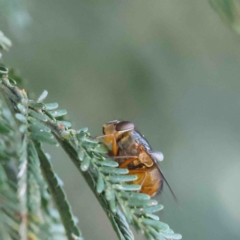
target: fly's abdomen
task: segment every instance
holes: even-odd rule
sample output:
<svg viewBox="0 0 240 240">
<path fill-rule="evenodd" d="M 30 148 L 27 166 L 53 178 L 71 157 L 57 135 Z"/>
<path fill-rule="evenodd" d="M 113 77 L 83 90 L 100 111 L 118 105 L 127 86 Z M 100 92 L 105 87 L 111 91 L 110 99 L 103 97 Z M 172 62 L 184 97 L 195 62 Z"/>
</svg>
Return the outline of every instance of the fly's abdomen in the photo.
<svg viewBox="0 0 240 240">
<path fill-rule="evenodd" d="M 143 167 L 143 168 L 130 171 L 129 174 L 133 174 L 137 175 L 138 179 L 132 182 L 133 184 L 137 184 L 141 185 L 141 189 L 140 192 L 143 193 L 150 195 L 152 197 L 156 195 L 162 188 L 163 184 L 163 180 L 161 174 L 154 164 L 152 167 L 148 168 Z"/>
</svg>

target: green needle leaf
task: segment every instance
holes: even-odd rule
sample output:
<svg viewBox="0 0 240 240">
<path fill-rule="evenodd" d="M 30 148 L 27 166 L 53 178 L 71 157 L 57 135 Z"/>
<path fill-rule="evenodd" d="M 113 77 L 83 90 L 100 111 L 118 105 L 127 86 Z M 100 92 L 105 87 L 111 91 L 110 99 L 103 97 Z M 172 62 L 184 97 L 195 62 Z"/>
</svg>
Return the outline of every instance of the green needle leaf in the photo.
<svg viewBox="0 0 240 240">
<path fill-rule="evenodd" d="M 87 171 L 90 165 L 91 161 L 92 160 L 88 157 L 85 157 L 81 163 L 81 170 L 83 171 Z"/>
<path fill-rule="evenodd" d="M 104 146 L 100 144 L 91 150 L 94 152 L 96 152 L 102 154 L 107 154 L 108 152 L 107 148 Z"/>
<path fill-rule="evenodd" d="M 107 188 L 105 191 L 105 197 L 108 201 L 114 198 L 114 193 L 111 188 Z"/>
<path fill-rule="evenodd" d="M 17 105 L 18 110 L 23 114 L 26 114 L 27 110 L 26 112 L 26 107 L 19 103 Z"/>
<path fill-rule="evenodd" d="M 170 227 L 166 224 L 162 222 L 150 219 L 145 218 L 141 218 L 143 219 L 140 219 L 140 221 L 146 224 L 156 228 L 160 230 L 168 230 L 169 228 Z"/>
<path fill-rule="evenodd" d="M 100 167 L 99 170 L 101 172 L 111 174 L 127 174 L 129 172 L 128 169 L 120 168 L 104 167 Z"/>
<path fill-rule="evenodd" d="M 56 103 L 51 103 L 45 104 L 45 110 L 53 110 L 58 108 L 58 103 L 54 102 Z"/>
<path fill-rule="evenodd" d="M 78 158 L 81 162 L 84 158 L 85 156 L 85 151 L 81 149 L 82 150 L 79 150 L 77 154 L 78 154 Z"/>
<path fill-rule="evenodd" d="M 49 112 L 52 116 L 56 118 L 59 117 L 63 116 L 67 114 L 67 111 L 65 110 L 55 110 L 53 111 L 49 111 Z"/>
<path fill-rule="evenodd" d="M 47 97 L 48 93 L 48 91 L 44 90 L 40 96 L 39 97 L 37 101 L 37 102 L 41 102 Z"/>
<path fill-rule="evenodd" d="M 108 177 L 107 177 L 110 181 L 114 183 L 121 182 L 128 182 L 132 181 L 137 180 L 137 176 L 135 175 L 126 175 L 118 176 L 112 175 Z"/>
<path fill-rule="evenodd" d="M 154 206 L 145 207 L 138 209 L 134 209 L 134 210 L 137 214 L 152 213 L 159 211 L 161 211 L 163 209 L 163 205 L 159 204 Z M 130 205 L 132 205 L 131 202 Z"/>
<path fill-rule="evenodd" d="M 131 193 L 127 192 L 121 192 L 118 194 L 124 198 L 129 199 L 144 200 L 150 200 L 150 196 L 146 194 L 142 193 L 138 193 L 130 192 Z"/>
<path fill-rule="evenodd" d="M 15 116 L 20 122 L 25 123 L 27 122 L 27 120 L 25 116 L 19 113 L 16 113 Z"/>
<path fill-rule="evenodd" d="M 166 238 L 169 239 L 178 240 L 182 239 L 182 235 L 180 234 L 174 234 L 176 233 L 169 234 L 162 232 L 164 233 L 160 233 Z"/>
<path fill-rule="evenodd" d="M 52 130 L 37 120 L 31 117 L 28 117 L 29 122 L 30 124 L 29 129 L 30 127 L 30 131 L 38 133 L 41 132 L 46 132 L 50 133 L 51 131 Z"/>
<path fill-rule="evenodd" d="M 56 145 L 57 143 L 53 136 L 53 135 L 50 134 L 45 132 L 45 133 L 43 132 L 41 133 L 30 133 L 30 135 L 29 135 L 31 139 L 36 140 L 47 143 L 52 145 Z"/>
<path fill-rule="evenodd" d="M 117 184 L 113 185 L 114 188 L 118 190 L 131 191 L 137 191 L 141 189 L 141 186 L 140 185 L 132 184 Z"/>
<path fill-rule="evenodd" d="M 117 209 L 115 198 L 111 198 L 113 199 L 110 199 L 109 203 L 111 211 L 114 213 L 116 213 Z"/>
<path fill-rule="evenodd" d="M 98 175 L 97 183 L 97 187 L 96 190 L 97 188 L 97 193 L 102 193 L 104 189 L 105 186 L 102 174 L 100 172 Z"/>
<path fill-rule="evenodd" d="M 154 220 L 160 221 L 158 220 L 160 220 L 159 216 L 152 214 L 148 213 L 144 215 L 147 215 L 145 216 Z"/>
<path fill-rule="evenodd" d="M 44 115 L 35 111 L 31 110 L 30 108 L 29 110 L 29 115 L 32 116 L 32 117 L 37 119 L 41 121 L 47 122 L 48 118 Z"/>
<path fill-rule="evenodd" d="M 0 119 L 0 134 L 6 135 L 10 133 L 11 131 L 10 125 L 9 127 L 8 125 L 3 123 L 3 121 L 2 123 Z"/>
<path fill-rule="evenodd" d="M 149 199 L 151 200 L 141 199 L 133 198 L 129 198 L 128 201 L 128 205 L 131 206 L 135 207 L 148 206 L 153 206 L 157 205 L 157 201 L 155 200 L 153 200 Z"/>
<path fill-rule="evenodd" d="M 0 50 L 8 51 L 12 45 L 11 41 L 3 34 L 4 33 L 0 31 Z"/>
<path fill-rule="evenodd" d="M 44 109 L 45 106 L 44 103 L 38 102 L 29 102 L 29 106 L 30 106 L 36 109 Z"/>
<path fill-rule="evenodd" d="M 114 161 L 110 160 L 104 160 L 100 161 L 95 159 L 93 161 L 97 164 L 101 166 L 114 167 L 118 167 L 118 163 Z"/>
</svg>

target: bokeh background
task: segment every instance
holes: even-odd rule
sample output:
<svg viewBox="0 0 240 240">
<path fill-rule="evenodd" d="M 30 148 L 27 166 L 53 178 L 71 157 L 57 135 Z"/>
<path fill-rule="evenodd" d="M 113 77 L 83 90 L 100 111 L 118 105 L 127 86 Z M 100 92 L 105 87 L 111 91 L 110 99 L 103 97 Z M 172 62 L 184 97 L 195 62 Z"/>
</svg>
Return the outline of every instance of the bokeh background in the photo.
<svg viewBox="0 0 240 240">
<path fill-rule="evenodd" d="M 165 160 L 160 165 L 179 200 L 179 208 L 166 188 L 158 200 L 166 207 L 160 214 L 161 220 L 167 223 L 186 240 L 240 239 L 240 173 L 240 37 L 222 23 L 207 1 L 177 0 L 168 1 L 164 0 L 141 1 L 137 0 L 125 1 L 106 0 L 98 1 L 93 0 L 23 1 L 9 1 L 1 0 L 0 9 L 0 28 L 13 42 L 13 47 L 9 53 L 4 53 L 3 59 L 6 64 L 20 70 L 22 76 L 27 80 L 26 88 L 38 95 L 46 88 L 49 92 L 49 101 L 57 101 L 61 107 L 67 109 L 75 128 L 88 127 L 93 136 L 100 135 L 103 123 L 114 119 L 131 120 L 146 137 L 154 149 L 164 152 Z M 65 184 L 65 189 L 85 238 L 93 240 L 117 239 L 104 213 L 83 179 L 65 154 L 59 149 L 49 148 L 55 169 Z M 144 239 L 139 234 L 136 239 Z"/>
</svg>

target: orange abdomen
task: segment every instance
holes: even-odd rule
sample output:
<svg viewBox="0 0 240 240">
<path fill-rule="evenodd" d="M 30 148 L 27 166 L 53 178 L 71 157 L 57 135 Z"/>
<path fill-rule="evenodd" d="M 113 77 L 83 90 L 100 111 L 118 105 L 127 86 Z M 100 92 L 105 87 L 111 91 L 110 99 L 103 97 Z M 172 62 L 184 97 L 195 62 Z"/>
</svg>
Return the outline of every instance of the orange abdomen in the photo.
<svg viewBox="0 0 240 240">
<path fill-rule="evenodd" d="M 129 174 L 134 174 L 137 175 L 138 179 L 132 182 L 134 184 L 138 184 L 142 186 L 140 192 L 143 193 L 150 195 L 152 197 L 156 195 L 162 188 L 163 184 L 163 181 L 162 176 L 158 169 L 156 165 L 154 164 L 152 167 L 146 168 L 145 167 L 140 169 L 139 173 L 136 171 L 139 169 L 135 169 L 134 172 L 134 173 L 130 171 Z"/>
</svg>

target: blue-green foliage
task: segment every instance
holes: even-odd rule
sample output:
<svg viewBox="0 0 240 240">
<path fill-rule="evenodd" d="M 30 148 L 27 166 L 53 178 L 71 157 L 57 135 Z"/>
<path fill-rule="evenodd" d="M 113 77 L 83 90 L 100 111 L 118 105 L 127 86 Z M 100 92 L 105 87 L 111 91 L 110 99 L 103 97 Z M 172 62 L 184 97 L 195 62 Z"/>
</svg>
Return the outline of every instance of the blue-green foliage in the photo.
<svg viewBox="0 0 240 240">
<path fill-rule="evenodd" d="M 210 3 L 213 8 L 218 14 L 222 20 L 224 22 L 235 31 L 239 34 L 240 32 L 240 10 L 239 12 L 240 6 L 240 2 L 237 0 L 209 0 Z"/>
<path fill-rule="evenodd" d="M 7 78 L 1 78 L 1 90 L 8 104 L 11 104 L 12 114 L 1 101 L 0 110 L 0 213 L 0 239 L 12 239 L 16 240 L 23 239 L 30 239 L 39 240 L 45 239 L 67 240 L 65 230 L 62 224 L 59 213 L 54 206 L 51 196 L 48 191 L 48 183 L 43 176 L 39 159 L 38 154 L 35 148 L 31 134 L 38 133 L 48 134 L 44 140 L 48 138 L 51 133 L 50 129 L 34 118 L 29 115 L 29 105 L 26 99 L 26 94 L 20 91 L 16 98 L 12 99 L 6 97 L 7 90 L 14 91 L 15 87 L 11 85 Z M 74 239 L 80 239 L 80 233 L 78 232 L 78 236 Z M 67 203 L 66 199 L 62 199 L 62 202 Z M 57 179 L 55 175 L 51 179 Z M 54 187 L 58 188 L 58 183 Z M 69 218 L 73 219 L 72 214 Z M 72 220 L 72 225 L 75 226 Z"/>
<path fill-rule="evenodd" d="M 134 175 L 128 175 L 128 169 L 118 168 L 118 163 L 109 157 L 107 149 L 99 141 L 92 138 L 86 127 L 77 131 L 71 128 L 71 123 L 65 120 L 66 110 L 58 110 L 58 103 L 43 103 L 49 93 L 45 90 L 36 101 L 29 100 L 25 91 L 15 86 L 16 82 L 21 82 L 20 78 L 13 74 L 17 81 L 8 78 L 8 70 L 2 65 L 0 71 L 0 90 L 10 110 L 1 106 L 0 111 L 0 216 L 0 239 L 28 239 L 41 240 L 55 239 L 82 240 L 82 235 L 78 228 L 65 194 L 62 188 L 62 184 L 52 167 L 49 159 L 42 149 L 42 143 L 61 145 L 77 168 L 82 174 L 102 206 L 119 238 L 123 240 L 133 240 L 134 237 L 129 227 L 129 223 L 149 239 L 181 239 L 181 235 L 173 232 L 168 225 L 160 221 L 158 216 L 153 213 L 163 210 L 163 206 L 146 194 L 138 193 L 142 186 L 131 183 L 138 178 Z M 4 45 L 0 40 L 0 46 Z"/>
</svg>

